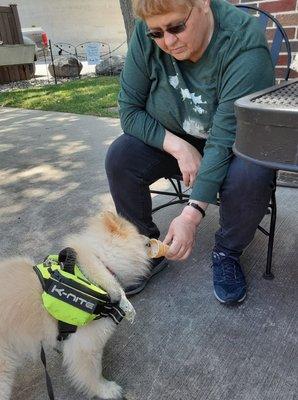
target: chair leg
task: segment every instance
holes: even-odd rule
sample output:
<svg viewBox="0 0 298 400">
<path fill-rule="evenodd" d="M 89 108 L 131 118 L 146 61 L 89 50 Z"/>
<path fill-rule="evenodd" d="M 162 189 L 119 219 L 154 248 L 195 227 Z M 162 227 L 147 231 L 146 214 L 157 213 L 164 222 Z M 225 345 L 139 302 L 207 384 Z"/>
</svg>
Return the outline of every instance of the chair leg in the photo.
<svg viewBox="0 0 298 400">
<path fill-rule="evenodd" d="M 189 195 L 182 192 L 182 188 L 180 180 L 175 178 L 168 178 L 175 192 L 168 192 L 164 191 L 150 190 L 150 194 L 151 193 L 162 195 L 171 196 L 175 198 L 177 198 L 177 200 L 171 200 L 159 206 L 152 209 L 152 213 L 154 213 L 159 210 L 166 207 L 171 206 L 169 205 L 182 204 L 188 202 L 189 198 Z"/>
<path fill-rule="evenodd" d="M 177 193 L 180 200 L 182 201 L 184 200 L 182 194 L 182 189 L 181 182 L 178 180 L 176 180 L 176 181 L 178 188 L 178 193 Z"/>
<path fill-rule="evenodd" d="M 265 279 L 271 280 L 274 278 L 274 274 L 271 272 L 272 266 L 272 261 L 273 249 L 275 232 L 276 218 L 276 213 L 277 209 L 276 204 L 276 177 L 275 175 L 274 187 L 272 191 L 271 198 L 271 206 L 270 204 L 271 212 L 270 225 L 268 243 L 267 256 L 266 269 L 263 275 L 264 280 Z"/>
</svg>

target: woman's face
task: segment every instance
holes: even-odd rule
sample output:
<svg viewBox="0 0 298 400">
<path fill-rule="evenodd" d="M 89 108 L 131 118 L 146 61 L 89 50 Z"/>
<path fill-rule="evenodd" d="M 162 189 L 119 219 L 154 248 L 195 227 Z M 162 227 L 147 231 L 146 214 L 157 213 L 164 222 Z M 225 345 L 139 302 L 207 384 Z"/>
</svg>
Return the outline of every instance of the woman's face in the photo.
<svg viewBox="0 0 298 400">
<path fill-rule="evenodd" d="M 163 33 L 163 37 L 154 39 L 156 43 L 162 50 L 171 55 L 176 59 L 180 61 L 185 60 L 189 60 L 195 62 L 199 60 L 210 42 L 214 25 L 212 12 L 211 12 L 209 0 L 202 0 L 200 7 L 195 6 L 191 9 L 182 7 L 177 8 L 172 11 L 165 14 L 155 15 L 145 19 L 149 31 L 154 32 L 158 31 Z M 168 28 L 179 26 L 180 24 L 185 22 L 185 30 L 179 33 L 174 34 L 167 31 Z"/>
</svg>

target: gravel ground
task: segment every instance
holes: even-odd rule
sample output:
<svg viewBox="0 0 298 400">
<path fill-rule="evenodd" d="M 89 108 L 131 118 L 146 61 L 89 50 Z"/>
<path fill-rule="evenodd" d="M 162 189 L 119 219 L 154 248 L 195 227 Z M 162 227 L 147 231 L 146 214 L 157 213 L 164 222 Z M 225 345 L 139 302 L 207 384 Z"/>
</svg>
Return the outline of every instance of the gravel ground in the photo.
<svg viewBox="0 0 298 400">
<path fill-rule="evenodd" d="M 40 87 L 46 85 L 55 85 L 55 83 L 54 78 L 50 77 L 41 77 L 43 78 L 37 77 L 33 78 L 29 80 L 23 81 L 19 81 L 6 84 L 1 84 L 0 87 L 0 92 L 5 92 L 14 90 L 19 89 L 25 89 L 35 87 Z M 57 84 L 59 84 L 71 81 L 78 79 L 83 79 L 89 77 L 94 77 L 97 75 L 93 74 L 86 74 L 76 78 L 71 78 L 57 79 Z"/>
<path fill-rule="evenodd" d="M 23 81 L 19 81 L 6 84 L 0 84 L 0 92 L 4 92 L 19 89 L 23 89 L 35 87 L 39 87 L 45 85 L 51 85 L 55 84 L 54 78 L 50 74 L 48 71 L 48 63 L 37 61 L 35 65 L 36 65 L 35 77 L 29 80 Z M 81 79 L 87 77 L 96 77 L 95 70 L 95 65 L 90 65 L 85 61 L 81 61 L 83 65 L 83 70 L 82 68 L 81 74 L 79 78 L 71 78 L 57 79 L 58 84 L 64 83 L 76 79 Z"/>
</svg>

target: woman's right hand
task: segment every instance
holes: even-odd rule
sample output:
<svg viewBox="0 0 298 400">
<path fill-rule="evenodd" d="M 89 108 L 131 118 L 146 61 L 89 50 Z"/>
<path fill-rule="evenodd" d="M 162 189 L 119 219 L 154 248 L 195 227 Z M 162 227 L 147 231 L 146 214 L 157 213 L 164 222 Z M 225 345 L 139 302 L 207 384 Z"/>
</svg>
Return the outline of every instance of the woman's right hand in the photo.
<svg viewBox="0 0 298 400">
<path fill-rule="evenodd" d="M 202 158 L 202 157 L 198 150 L 193 146 L 186 141 L 166 130 L 166 133 L 163 145 L 163 149 L 174 157 L 175 157 L 178 163 L 181 172 L 183 177 L 184 184 L 188 187 L 192 187 L 199 170 Z"/>
</svg>

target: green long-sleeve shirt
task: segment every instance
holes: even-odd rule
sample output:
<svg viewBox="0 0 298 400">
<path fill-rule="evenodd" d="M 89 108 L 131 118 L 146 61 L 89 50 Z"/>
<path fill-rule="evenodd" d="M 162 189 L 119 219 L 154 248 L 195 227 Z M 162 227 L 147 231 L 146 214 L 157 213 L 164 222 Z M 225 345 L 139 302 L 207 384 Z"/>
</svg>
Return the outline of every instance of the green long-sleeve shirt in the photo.
<svg viewBox="0 0 298 400">
<path fill-rule="evenodd" d="M 178 61 L 160 49 L 146 34 L 147 28 L 144 22 L 138 20 L 129 48 L 125 65 L 121 77 L 121 88 L 119 99 L 121 123 L 123 131 L 140 139 L 149 145 L 162 149 L 166 129 L 181 136 L 186 133 L 207 140 L 201 165 L 192 190 L 191 198 L 209 203 L 216 203 L 217 194 L 225 178 L 232 155 L 232 146 L 235 140 L 236 126 L 234 103 L 236 99 L 274 84 L 274 70 L 264 34 L 261 31 L 257 20 L 223 0 L 211 0 L 211 8 L 214 16 L 215 24 L 213 36 L 204 54 L 198 62 Z"/>
</svg>

